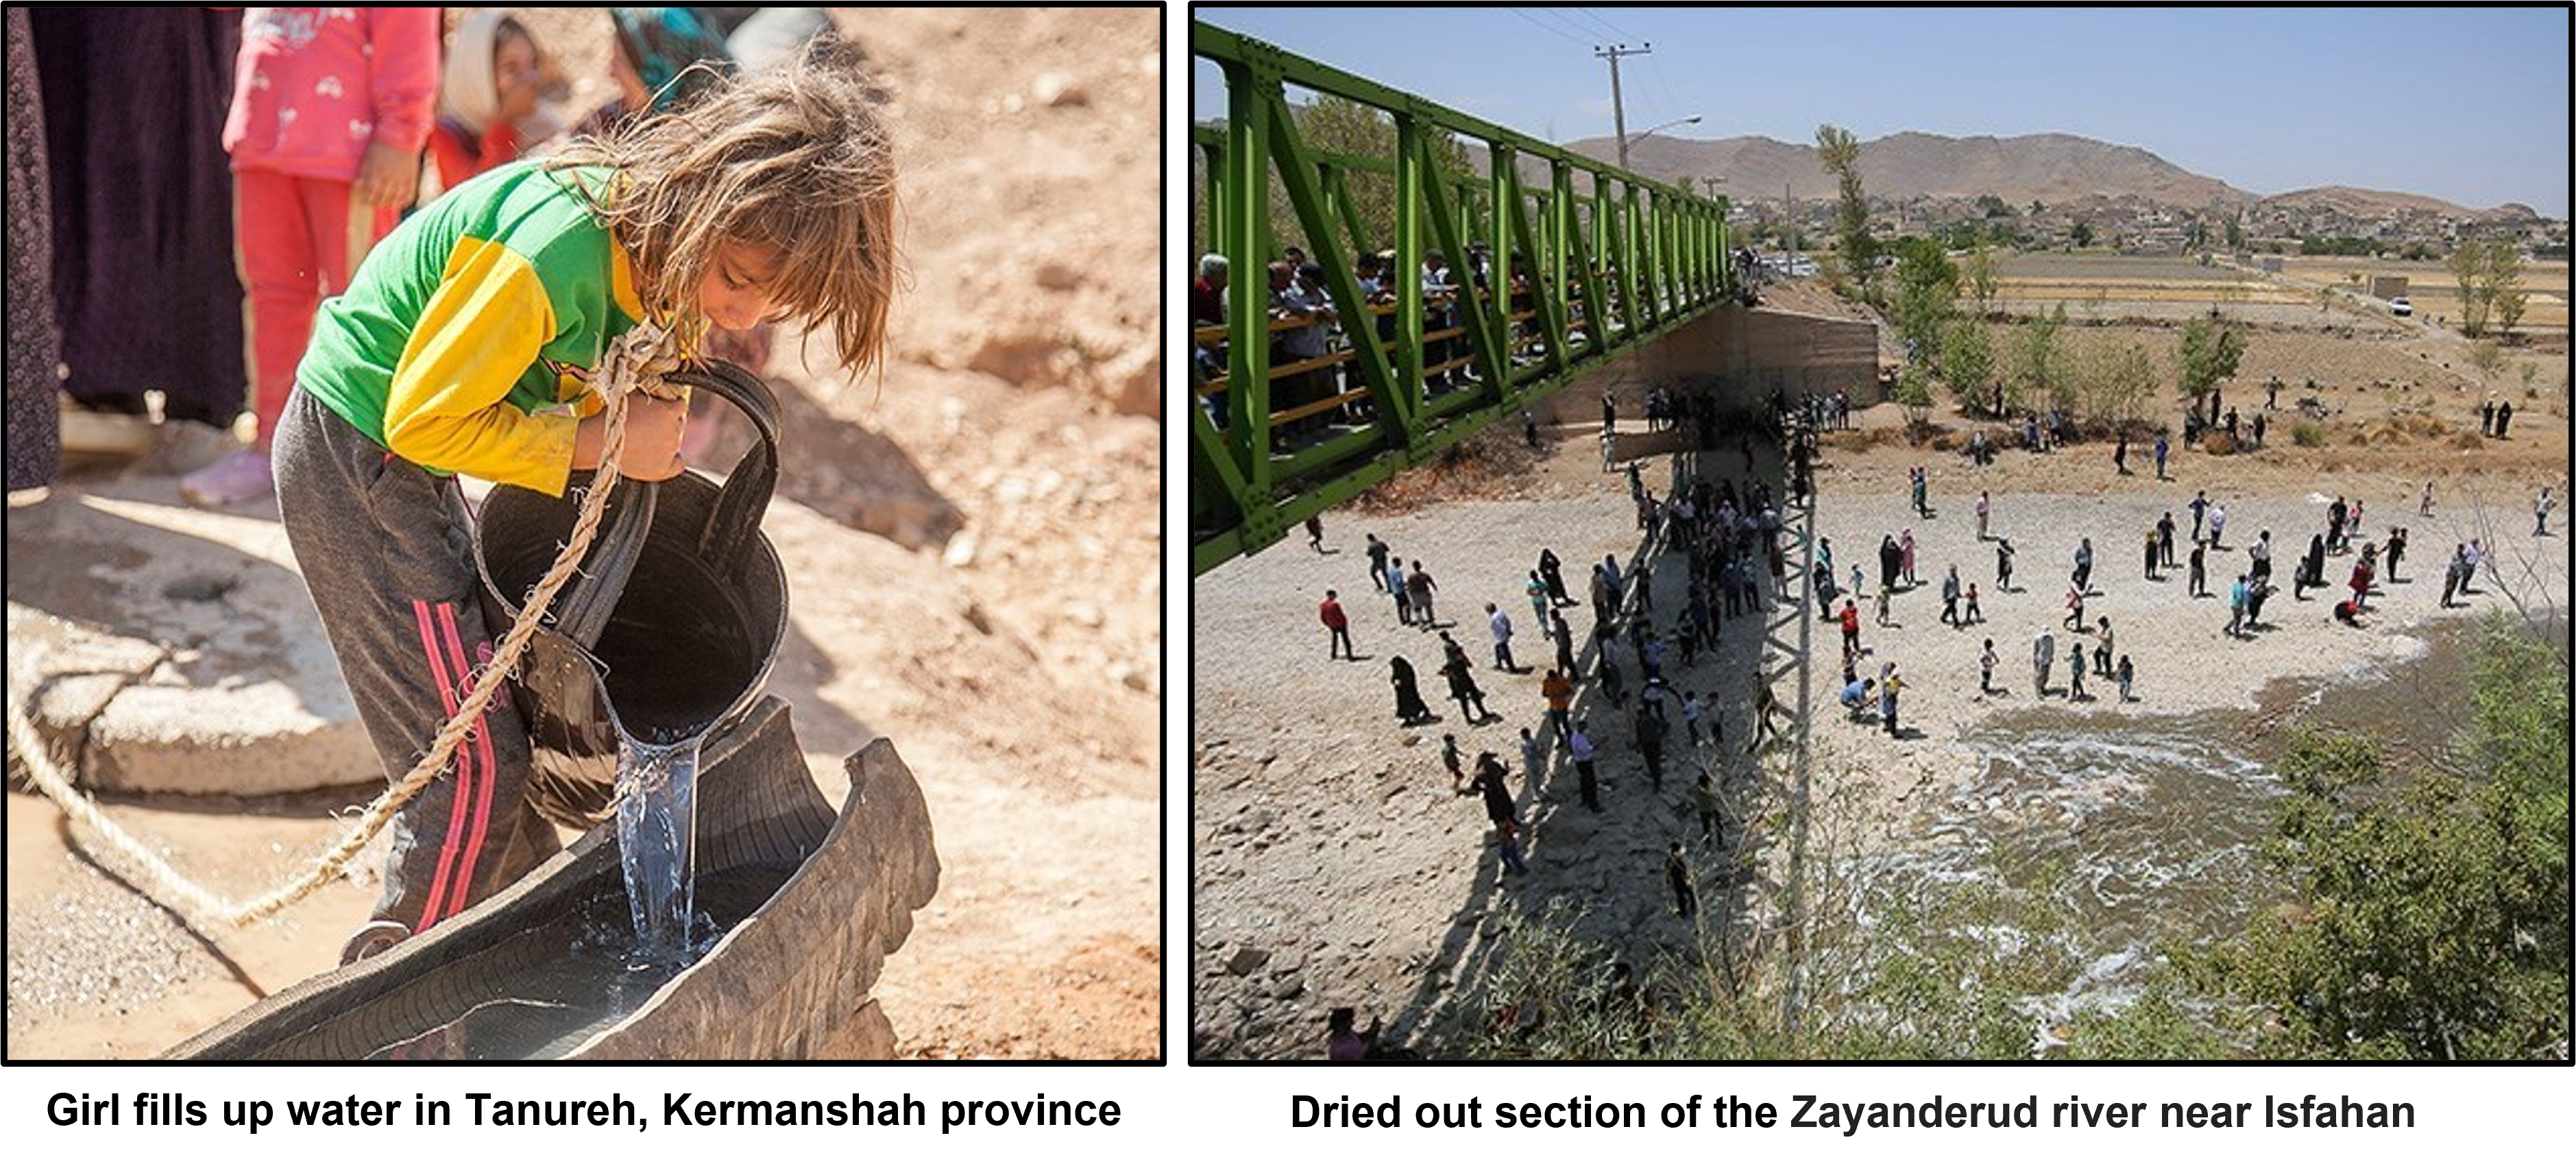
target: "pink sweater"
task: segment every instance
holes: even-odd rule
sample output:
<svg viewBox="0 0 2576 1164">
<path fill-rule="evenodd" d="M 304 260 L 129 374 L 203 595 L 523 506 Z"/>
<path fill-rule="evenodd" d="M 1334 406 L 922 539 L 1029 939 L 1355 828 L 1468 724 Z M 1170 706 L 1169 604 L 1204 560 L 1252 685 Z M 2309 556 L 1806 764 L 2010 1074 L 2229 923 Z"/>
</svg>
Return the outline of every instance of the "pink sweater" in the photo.
<svg viewBox="0 0 2576 1164">
<path fill-rule="evenodd" d="M 367 147 L 378 142 L 416 154 L 431 127 L 439 64 L 440 12 L 439 8 L 252 8 L 245 9 L 234 95 L 222 139 L 235 171 L 257 170 L 345 182 L 354 180 Z"/>
</svg>

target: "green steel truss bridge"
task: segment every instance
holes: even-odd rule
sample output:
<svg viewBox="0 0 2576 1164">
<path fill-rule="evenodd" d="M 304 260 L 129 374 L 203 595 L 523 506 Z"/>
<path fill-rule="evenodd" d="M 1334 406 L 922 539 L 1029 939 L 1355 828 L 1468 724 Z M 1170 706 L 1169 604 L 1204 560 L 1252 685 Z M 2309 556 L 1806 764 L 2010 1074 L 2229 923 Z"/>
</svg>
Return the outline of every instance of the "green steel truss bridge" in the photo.
<svg viewBox="0 0 2576 1164">
<path fill-rule="evenodd" d="M 1192 53 L 1220 67 L 1227 85 L 1223 122 L 1193 128 L 1195 198 L 1206 212 L 1208 249 L 1228 259 L 1223 324 L 1193 324 L 1189 426 L 1193 574 L 1280 541 L 1288 529 L 1451 446 L 1728 299 L 1734 292 L 1724 201 L 1646 178 L 1236 34 L 1193 21 Z M 1281 190 L 1341 321 L 1325 354 L 1274 359 L 1274 339 L 1315 323 L 1272 311 L 1267 266 L 1281 255 L 1272 191 Z M 1393 156 L 1363 157 L 1328 152 L 1301 140 L 1286 86 L 1356 102 L 1393 120 Z M 1392 177 L 1395 193 L 1393 238 L 1369 238 L 1348 180 L 1358 172 Z M 1367 303 L 1357 257 L 1392 250 L 1385 302 Z M 1418 272 L 1435 249 L 1453 264 L 1455 290 L 1425 297 Z M 1441 170 L 1444 143 L 1457 142 L 1483 176 Z M 1489 252 L 1481 281 L 1470 273 L 1470 247 Z M 1203 370 L 1200 350 L 1225 352 Z"/>
</svg>

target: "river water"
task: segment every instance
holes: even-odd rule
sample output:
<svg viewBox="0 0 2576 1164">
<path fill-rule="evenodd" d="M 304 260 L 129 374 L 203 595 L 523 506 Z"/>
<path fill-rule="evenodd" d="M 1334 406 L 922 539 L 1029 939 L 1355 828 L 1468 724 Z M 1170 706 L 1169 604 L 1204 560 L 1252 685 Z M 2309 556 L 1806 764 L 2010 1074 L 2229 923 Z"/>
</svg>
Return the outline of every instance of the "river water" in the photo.
<svg viewBox="0 0 2576 1164">
<path fill-rule="evenodd" d="M 2027 712 L 1990 720 L 1962 736 L 1985 760 L 1979 777 L 1933 802 L 1913 831 L 1920 841 L 1869 863 L 1862 876 L 1896 878 L 1895 884 L 1974 884 L 2040 896 L 2063 922 L 2054 937 L 2077 970 L 2056 994 L 2030 1000 L 2036 1052 L 2050 1047 L 2062 1022 L 2085 1011 L 2118 1010 L 2143 989 L 2161 947 L 2202 946 L 2236 937 L 2260 912 L 2283 902 L 2288 886 L 2258 853 L 2287 791 L 2275 768 L 2292 726 L 2329 731 L 2369 730 L 2384 737 L 2395 768 L 2444 748 L 2464 723 L 2468 631 L 2446 628 L 2411 660 L 2328 682 L 2275 682 L 2257 698 L 2258 709 L 2112 719 Z M 2015 942 L 2037 936 L 1985 934 L 1978 940 Z"/>
</svg>

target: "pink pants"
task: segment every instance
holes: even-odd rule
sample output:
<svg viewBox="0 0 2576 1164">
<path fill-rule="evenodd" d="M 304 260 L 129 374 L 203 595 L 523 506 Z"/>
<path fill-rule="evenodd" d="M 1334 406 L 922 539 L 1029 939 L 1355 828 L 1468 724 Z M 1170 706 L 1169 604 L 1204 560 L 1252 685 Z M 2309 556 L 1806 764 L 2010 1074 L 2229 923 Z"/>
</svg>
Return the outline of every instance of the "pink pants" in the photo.
<svg viewBox="0 0 2576 1164">
<path fill-rule="evenodd" d="M 257 416 L 257 447 L 267 449 L 294 383 L 296 369 L 306 350 L 320 300 L 343 291 L 371 246 L 393 228 L 399 217 L 397 207 L 352 205 L 352 183 L 292 176 L 262 171 L 238 171 L 236 179 L 235 224 L 241 276 L 246 289 L 253 407 Z"/>
</svg>

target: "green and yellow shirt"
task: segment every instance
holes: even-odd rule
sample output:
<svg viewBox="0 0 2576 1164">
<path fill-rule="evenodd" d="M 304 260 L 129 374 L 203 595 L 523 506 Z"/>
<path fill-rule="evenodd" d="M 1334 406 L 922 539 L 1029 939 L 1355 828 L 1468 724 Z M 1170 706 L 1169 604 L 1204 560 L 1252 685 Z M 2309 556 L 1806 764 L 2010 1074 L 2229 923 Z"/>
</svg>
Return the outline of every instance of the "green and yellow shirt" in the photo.
<svg viewBox="0 0 2576 1164">
<path fill-rule="evenodd" d="M 562 495 L 570 472 L 578 420 L 600 406 L 582 378 L 598 361 L 607 341 L 635 326 L 644 315 L 626 256 L 583 201 L 575 183 L 603 189 L 612 172 L 594 167 L 549 172 L 531 161 L 500 167 L 465 184 L 407 219 L 368 255 L 346 293 L 323 303 L 297 378 L 299 386 L 393 454 L 438 473 L 461 474 Z"/>
</svg>

